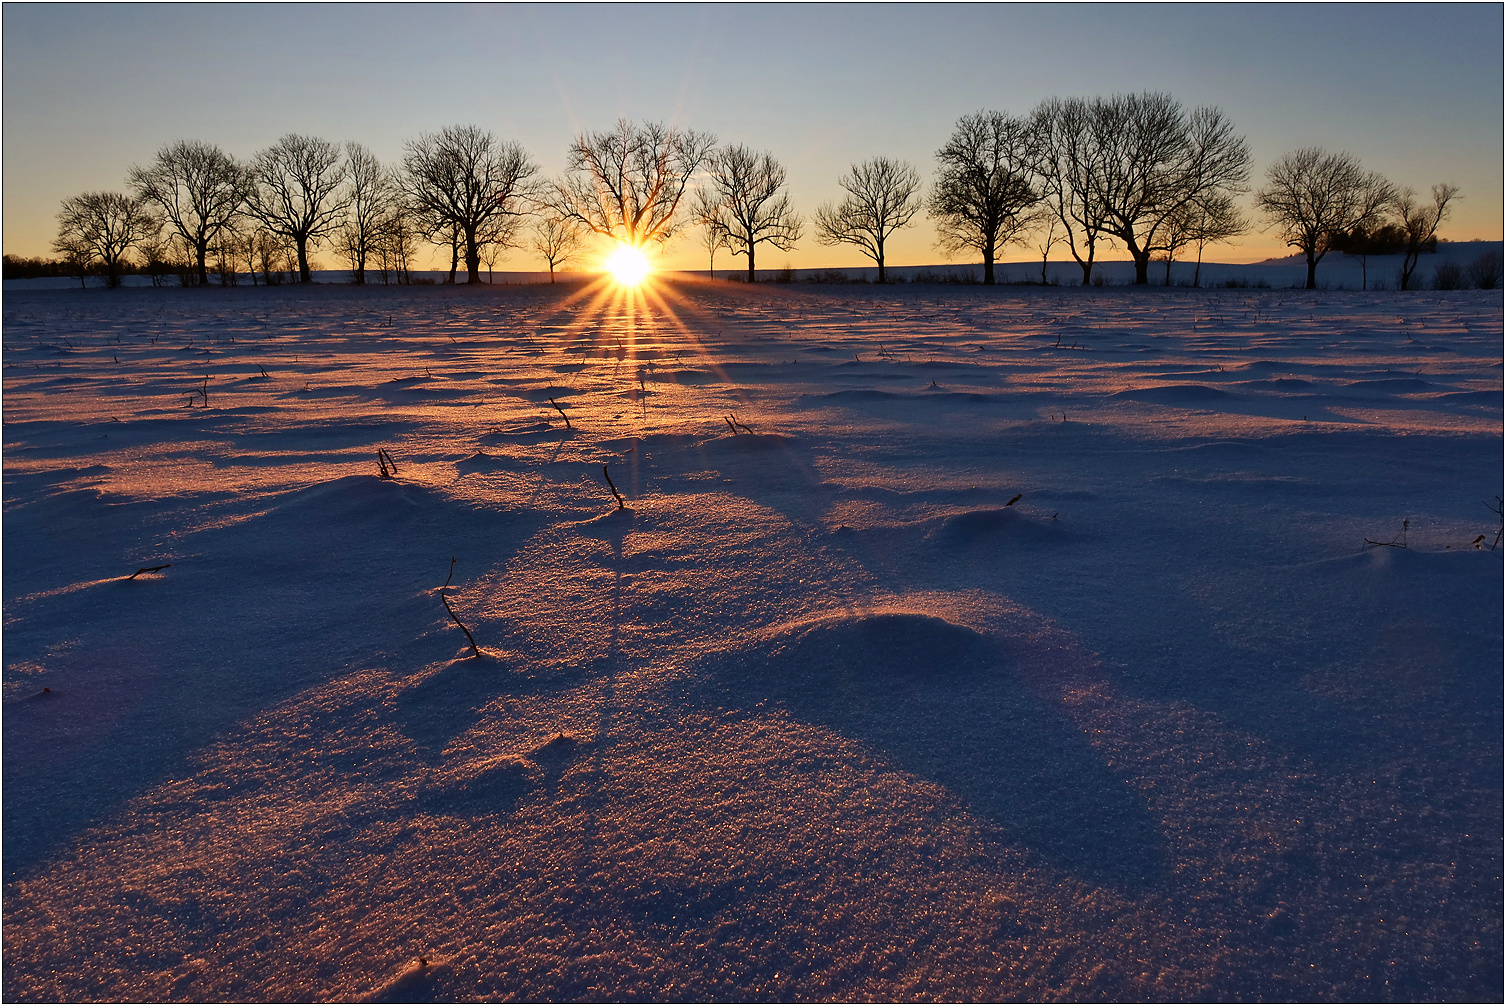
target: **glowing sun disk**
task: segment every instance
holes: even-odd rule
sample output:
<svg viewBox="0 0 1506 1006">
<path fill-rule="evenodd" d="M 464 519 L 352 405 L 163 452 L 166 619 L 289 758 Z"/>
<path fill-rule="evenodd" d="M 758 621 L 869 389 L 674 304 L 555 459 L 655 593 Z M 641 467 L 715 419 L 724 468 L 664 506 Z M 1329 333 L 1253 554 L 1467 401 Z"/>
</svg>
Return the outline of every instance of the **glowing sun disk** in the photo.
<svg viewBox="0 0 1506 1006">
<path fill-rule="evenodd" d="M 605 266 L 619 284 L 626 286 L 636 286 L 652 271 L 652 267 L 644 253 L 639 249 L 622 243 L 606 258 Z"/>
</svg>

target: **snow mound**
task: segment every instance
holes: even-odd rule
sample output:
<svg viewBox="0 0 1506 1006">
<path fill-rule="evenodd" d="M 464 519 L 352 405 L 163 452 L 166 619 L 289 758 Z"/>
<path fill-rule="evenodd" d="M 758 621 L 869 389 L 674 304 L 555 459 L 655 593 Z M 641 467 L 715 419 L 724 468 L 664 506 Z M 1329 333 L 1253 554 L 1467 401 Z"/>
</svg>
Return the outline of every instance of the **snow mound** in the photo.
<svg viewBox="0 0 1506 1006">
<path fill-rule="evenodd" d="M 996 644 L 975 629 L 923 611 L 889 610 L 876 612 L 835 614 L 779 626 L 767 633 L 762 644 L 750 648 L 748 670 L 756 675 L 782 679 L 787 684 L 814 683 L 839 678 L 855 682 L 888 677 L 931 677 L 979 670 L 997 663 L 1000 657 Z"/>
<path fill-rule="evenodd" d="M 1011 508 L 993 508 L 967 511 L 946 517 L 927 537 L 935 543 L 962 546 L 988 541 L 1037 542 L 1060 541 L 1065 535 L 1058 523 L 1031 518 L 1022 512 Z"/>
<path fill-rule="evenodd" d="M 1225 391 L 1198 384 L 1188 384 L 1159 387 L 1151 387 L 1131 389 L 1114 393 L 1108 397 L 1115 399 L 1127 399 L 1151 404 L 1168 405 L 1192 405 L 1226 401 L 1235 396 Z"/>
<path fill-rule="evenodd" d="M 797 438 L 779 434 L 741 433 L 735 435 L 729 434 L 705 441 L 704 446 L 732 453 L 757 453 L 778 450 L 788 450 L 798 445 Z"/>
</svg>

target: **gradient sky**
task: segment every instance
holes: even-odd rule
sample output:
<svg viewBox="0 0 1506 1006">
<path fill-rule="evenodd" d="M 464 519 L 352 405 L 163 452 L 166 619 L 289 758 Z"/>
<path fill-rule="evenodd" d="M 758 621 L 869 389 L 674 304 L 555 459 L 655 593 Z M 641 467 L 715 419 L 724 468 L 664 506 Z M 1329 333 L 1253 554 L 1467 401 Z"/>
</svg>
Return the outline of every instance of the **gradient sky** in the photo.
<svg viewBox="0 0 1506 1006">
<path fill-rule="evenodd" d="M 200 138 L 245 158 L 289 132 L 363 141 L 386 163 L 400 159 L 403 141 L 448 124 L 474 123 L 523 144 L 549 176 L 561 172 L 573 132 L 608 128 L 618 117 L 665 120 L 772 152 L 788 166 L 791 197 L 802 214 L 840 196 L 836 178 L 853 162 L 881 154 L 914 162 L 929 184 L 934 156 L 959 116 L 985 107 L 1022 115 L 1046 97 L 1164 89 L 1187 105 L 1219 105 L 1253 148 L 1256 183 L 1281 152 L 1308 145 L 1347 150 L 1395 182 L 1424 191 L 1436 181 L 1454 182 L 1465 196 L 1441 233 L 1452 240 L 1502 239 L 1503 170 L 1503 9 L 1500 4 L 1192 5 L 741 6 L 63 5 L 6 3 L 3 10 L 3 243 L 9 255 L 48 255 L 60 200 L 87 190 L 124 189 L 126 171 L 175 138 Z M 793 253 L 760 248 L 761 268 L 864 265 L 857 249 L 821 247 L 808 234 Z M 925 220 L 891 242 L 890 265 L 942 262 Z M 1287 253 L 1266 233 L 1255 233 L 1208 256 L 1222 261 L 1252 261 Z M 704 269 L 705 256 L 691 235 L 670 249 L 665 264 Z M 540 269 L 528 254 L 514 250 L 499 268 Z"/>
</svg>

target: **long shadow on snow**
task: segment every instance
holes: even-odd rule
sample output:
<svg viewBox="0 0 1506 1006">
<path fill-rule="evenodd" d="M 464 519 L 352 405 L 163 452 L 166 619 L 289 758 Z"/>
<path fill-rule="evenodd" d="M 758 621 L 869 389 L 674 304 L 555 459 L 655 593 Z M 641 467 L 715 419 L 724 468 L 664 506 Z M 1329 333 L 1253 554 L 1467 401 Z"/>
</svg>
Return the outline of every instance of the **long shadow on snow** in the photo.
<svg viewBox="0 0 1506 1006">
<path fill-rule="evenodd" d="M 902 768 L 942 784 L 1008 835 L 1055 865 L 1093 883 L 1137 890 L 1156 883 L 1165 872 L 1161 834 L 1139 798 L 1109 771 L 1072 723 L 1051 709 L 1016 677 L 1014 654 L 973 629 L 922 613 L 889 612 L 831 617 L 789 627 L 745 648 L 704 658 L 693 677 L 691 700 L 713 707 L 750 710 L 765 702 L 782 706 L 798 719 L 824 725 L 866 744 Z"/>
<path fill-rule="evenodd" d="M 411 668 L 454 656 L 462 645 L 434 595 L 452 555 L 459 555 L 458 584 L 506 561 L 542 522 L 534 513 L 473 509 L 423 485 L 352 475 L 290 493 L 269 512 L 236 524 L 183 537 L 183 556 L 156 581 L 111 581 L 31 603 L 20 626 L 13 626 L 15 659 L 45 653 L 66 625 L 73 647 L 49 662 L 53 693 L 46 702 L 6 703 L 5 876 L 10 880 L 35 868 L 91 821 L 181 768 L 185 756 L 234 723 L 313 684 L 328 680 L 359 660 Z"/>
</svg>

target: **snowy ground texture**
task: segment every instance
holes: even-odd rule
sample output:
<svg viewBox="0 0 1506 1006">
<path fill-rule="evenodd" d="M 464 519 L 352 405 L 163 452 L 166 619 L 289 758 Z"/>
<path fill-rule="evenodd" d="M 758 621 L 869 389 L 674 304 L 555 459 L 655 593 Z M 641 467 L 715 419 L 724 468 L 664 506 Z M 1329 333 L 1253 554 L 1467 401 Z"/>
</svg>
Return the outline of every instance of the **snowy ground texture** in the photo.
<svg viewBox="0 0 1506 1006">
<path fill-rule="evenodd" d="M 1502 568 L 1494 507 L 1502 482 L 1501 294 L 902 287 L 769 288 L 681 282 L 636 295 L 580 287 L 235 289 L 8 292 L 4 301 L 4 995 L 7 1000 L 999 1000 L 1499 1000 L 1502 994 Z M 454 556 L 448 601 L 483 649 L 476 659 L 440 598 Z M 378 478 L 377 449 L 390 451 L 398 477 Z"/>
</svg>

